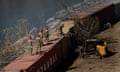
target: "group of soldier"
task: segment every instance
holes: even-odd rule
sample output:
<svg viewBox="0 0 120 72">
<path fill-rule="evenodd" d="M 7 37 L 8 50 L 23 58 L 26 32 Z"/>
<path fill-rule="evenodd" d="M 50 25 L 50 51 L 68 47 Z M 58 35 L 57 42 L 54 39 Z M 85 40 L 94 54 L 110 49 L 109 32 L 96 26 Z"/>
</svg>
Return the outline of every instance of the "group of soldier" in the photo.
<svg viewBox="0 0 120 72">
<path fill-rule="evenodd" d="M 29 46 L 31 50 L 31 55 L 34 55 L 33 52 L 34 49 L 36 49 L 36 53 L 34 54 L 38 54 L 41 53 L 41 48 L 44 44 L 44 41 L 48 42 L 49 40 L 49 32 L 47 27 L 46 29 L 42 30 L 44 29 L 40 29 L 37 33 L 34 38 L 33 38 L 31 34 L 28 35 L 28 40 Z M 33 46 L 33 44 L 34 44 L 34 45 Z"/>
</svg>

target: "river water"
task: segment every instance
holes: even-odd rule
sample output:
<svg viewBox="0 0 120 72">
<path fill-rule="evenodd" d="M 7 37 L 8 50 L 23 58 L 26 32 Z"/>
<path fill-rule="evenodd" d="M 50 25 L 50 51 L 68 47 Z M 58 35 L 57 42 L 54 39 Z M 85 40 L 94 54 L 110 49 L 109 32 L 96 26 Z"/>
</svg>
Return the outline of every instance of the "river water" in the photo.
<svg viewBox="0 0 120 72">
<path fill-rule="evenodd" d="M 0 0 L 0 39 L 3 39 L 3 29 L 7 28 L 8 27 L 14 27 L 17 23 L 18 20 L 24 18 L 28 20 L 28 22 L 34 24 L 34 26 L 39 27 L 41 23 L 41 17 L 42 15 L 45 19 L 46 20 L 50 17 L 54 15 L 58 10 L 63 9 L 63 8 L 60 2 L 58 2 L 62 0 Z M 80 2 L 84 0 L 64 0 L 64 3 L 68 6 L 70 6 Z"/>
</svg>

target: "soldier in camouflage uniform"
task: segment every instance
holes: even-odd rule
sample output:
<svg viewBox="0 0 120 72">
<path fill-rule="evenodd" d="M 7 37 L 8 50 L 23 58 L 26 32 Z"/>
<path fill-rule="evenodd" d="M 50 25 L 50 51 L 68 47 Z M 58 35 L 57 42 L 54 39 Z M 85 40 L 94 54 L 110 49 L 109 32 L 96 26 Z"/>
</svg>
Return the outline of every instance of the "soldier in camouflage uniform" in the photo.
<svg viewBox="0 0 120 72">
<path fill-rule="evenodd" d="M 45 31 L 44 36 L 45 36 L 45 40 L 48 41 L 49 39 L 49 34 L 48 27 Z"/>
<path fill-rule="evenodd" d="M 29 33 L 28 38 L 28 40 L 29 46 L 31 50 L 31 54 L 32 56 L 33 48 L 33 42 L 32 37 Z"/>
<path fill-rule="evenodd" d="M 42 45 L 43 47 L 43 31 L 41 30 L 38 34 L 36 38 L 36 42 L 37 46 L 36 54 L 38 54 L 41 50 Z"/>
</svg>

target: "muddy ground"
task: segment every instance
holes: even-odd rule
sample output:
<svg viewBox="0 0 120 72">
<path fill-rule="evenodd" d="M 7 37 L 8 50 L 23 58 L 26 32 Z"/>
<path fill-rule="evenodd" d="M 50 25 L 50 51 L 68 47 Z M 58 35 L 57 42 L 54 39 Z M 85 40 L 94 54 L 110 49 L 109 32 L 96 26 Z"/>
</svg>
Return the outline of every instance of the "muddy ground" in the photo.
<svg viewBox="0 0 120 72">
<path fill-rule="evenodd" d="M 120 72 L 120 22 L 116 23 L 113 27 L 113 28 L 108 29 L 96 35 L 99 38 L 103 38 L 107 40 L 108 42 L 108 50 L 110 51 L 108 56 L 107 56 L 101 60 L 102 59 L 98 59 L 100 58 L 96 56 L 85 58 L 81 58 L 79 57 L 79 53 L 75 53 L 72 55 L 71 56 L 68 60 L 68 63 L 64 63 L 62 66 L 62 68 L 58 71 L 61 72 Z"/>
</svg>

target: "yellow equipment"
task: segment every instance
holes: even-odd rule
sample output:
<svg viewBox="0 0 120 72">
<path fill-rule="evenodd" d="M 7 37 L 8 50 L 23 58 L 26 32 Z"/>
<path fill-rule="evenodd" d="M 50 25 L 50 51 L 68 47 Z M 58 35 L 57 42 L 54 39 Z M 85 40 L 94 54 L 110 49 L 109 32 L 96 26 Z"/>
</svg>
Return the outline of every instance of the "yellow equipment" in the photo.
<svg viewBox="0 0 120 72">
<path fill-rule="evenodd" d="M 107 47 L 107 42 L 103 41 L 105 42 L 101 42 L 101 44 L 96 45 L 96 49 L 99 55 L 102 56 L 106 55 L 107 53 L 106 49 Z"/>
<path fill-rule="evenodd" d="M 88 39 L 85 41 L 85 45 L 83 49 L 81 49 L 81 55 L 82 57 L 86 57 L 86 56 L 95 54 L 100 56 L 101 57 L 102 57 L 107 54 L 107 48 L 106 50 L 107 46 L 107 42 L 104 40 L 99 39 L 95 38 L 90 38 L 92 39 Z"/>
</svg>

